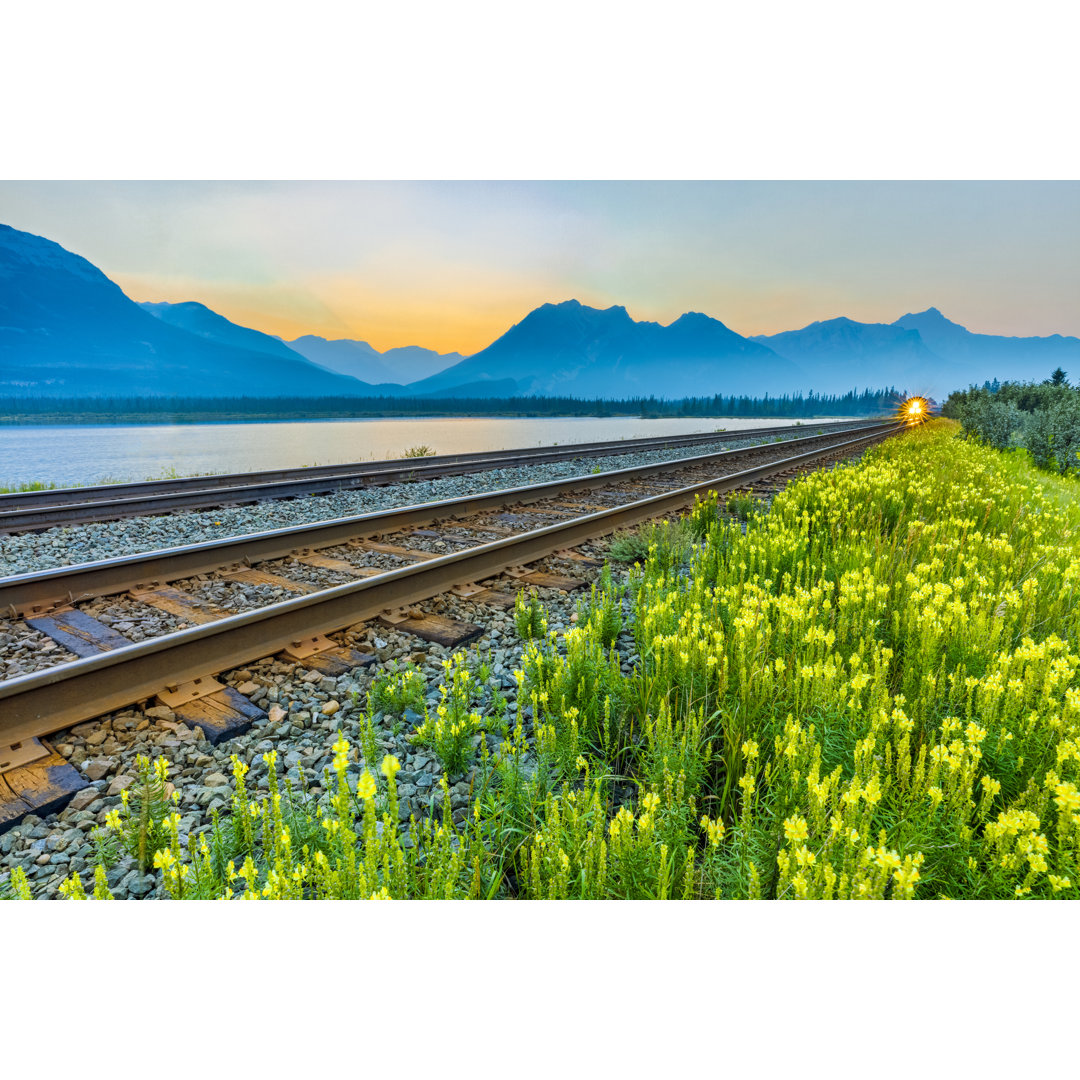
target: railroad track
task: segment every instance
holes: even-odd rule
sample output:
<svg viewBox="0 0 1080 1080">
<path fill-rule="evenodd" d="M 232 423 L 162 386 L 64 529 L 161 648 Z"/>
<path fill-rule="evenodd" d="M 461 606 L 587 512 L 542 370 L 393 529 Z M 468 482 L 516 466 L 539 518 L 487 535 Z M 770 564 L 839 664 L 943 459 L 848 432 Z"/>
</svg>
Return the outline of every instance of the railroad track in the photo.
<svg viewBox="0 0 1080 1080">
<path fill-rule="evenodd" d="M 798 433 L 840 431 L 865 425 L 865 421 L 842 421 L 797 428 L 788 426 L 640 439 L 572 444 L 562 447 L 543 447 L 446 455 L 430 458 L 405 458 L 397 460 L 242 473 L 6 494 L 0 495 L 0 534 L 11 534 L 63 526 L 278 499 L 330 493 L 336 491 L 408 482 L 496 469 L 540 465 L 559 461 L 696 446 L 747 439 L 788 436 Z"/>
<path fill-rule="evenodd" d="M 327 636 L 372 620 L 449 648 L 482 634 L 483 626 L 420 611 L 412 606 L 450 591 L 480 607 L 512 608 L 518 588 L 533 585 L 570 591 L 587 583 L 583 579 L 528 569 L 529 565 L 556 554 L 580 566 L 601 565 L 572 549 L 617 530 L 680 511 L 706 491 L 733 492 L 764 484 L 774 490 L 792 476 L 847 457 L 905 427 L 888 422 L 766 445 L 719 452 L 211 542 L 0 579 L 0 638 L 31 634 L 57 661 L 0 683 L 0 832 L 32 810 L 40 815 L 57 809 L 87 782 L 40 738 L 133 703 L 147 701 L 170 708 L 177 719 L 201 728 L 213 743 L 246 730 L 263 711 L 213 676 L 276 654 L 323 674 L 338 675 L 374 662 L 373 656 Z M 162 613 L 174 620 L 175 629 L 135 644 L 91 613 L 104 597 Z M 238 613 L 228 609 L 238 590 L 257 593 L 260 606 Z"/>
</svg>

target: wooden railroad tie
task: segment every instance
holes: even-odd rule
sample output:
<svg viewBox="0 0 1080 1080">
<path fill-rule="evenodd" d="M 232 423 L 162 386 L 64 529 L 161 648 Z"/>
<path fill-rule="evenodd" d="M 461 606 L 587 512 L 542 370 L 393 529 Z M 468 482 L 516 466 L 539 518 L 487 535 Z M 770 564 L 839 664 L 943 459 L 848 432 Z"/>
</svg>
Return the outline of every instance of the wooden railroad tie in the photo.
<svg viewBox="0 0 1080 1080">
<path fill-rule="evenodd" d="M 188 622 L 198 625 L 227 617 L 231 613 L 211 603 L 201 601 L 196 597 L 181 590 L 166 586 L 152 589 L 132 590 L 128 595 L 141 602 L 181 618 Z"/>
<path fill-rule="evenodd" d="M 538 510 L 534 511 L 510 512 L 495 514 L 495 520 L 506 524 L 531 525 L 537 525 L 539 519 L 559 518 L 576 516 L 575 511 L 553 510 Z"/>
<path fill-rule="evenodd" d="M 555 589 L 566 592 L 571 592 L 585 587 L 587 583 L 583 580 L 539 571 L 531 571 L 524 567 L 512 567 L 503 571 L 504 575 L 512 578 L 519 582 L 539 587 Z"/>
<path fill-rule="evenodd" d="M 75 655 L 81 657 L 88 657 L 127 646 L 133 643 L 107 625 L 77 610 L 69 608 L 59 608 L 50 613 L 25 619 L 26 625 L 43 633 Z"/>
<path fill-rule="evenodd" d="M 241 733 L 267 714 L 238 692 L 207 676 L 182 684 L 169 685 L 154 701 L 172 709 L 177 718 L 191 726 L 201 728 L 212 744 Z M 6 772 L 0 767 L 0 775 L 7 778 L 8 791 L 0 786 L 0 800 L 15 811 L 17 819 L 30 810 L 18 810 L 19 803 L 46 805 L 58 810 L 86 784 L 74 769 L 74 777 L 58 770 L 60 765 L 70 768 L 57 754 Z M 133 644 L 109 627 L 78 611 L 62 610 L 25 621 L 82 658 L 92 656 Z M 137 598 L 196 621 L 205 622 L 217 617 L 216 608 L 202 609 L 196 599 L 178 590 L 160 589 L 140 591 Z M 14 793 L 12 775 L 27 794 Z M 0 821 L 4 820 L 5 810 L 0 809 Z"/>
<path fill-rule="evenodd" d="M 606 505 L 591 503 L 577 503 L 566 501 L 564 502 L 558 502 L 551 504 L 565 509 L 574 511 L 578 514 L 582 514 L 596 512 L 611 509 L 610 505 Z"/>
<path fill-rule="evenodd" d="M 308 593 L 316 591 L 315 586 L 293 580 L 280 575 L 252 568 L 242 568 L 224 572 L 221 576 L 227 580 L 248 584 L 269 586 L 295 592 Z"/>
<path fill-rule="evenodd" d="M 478 542 L 475 537 L 467 536 L 451 531 L 442 532 L 426 529 L 416 529 L 409 535 L 421 539 L 437 540 L 442 542 L 459 546 L 475 546 Z"/>
<path fill-rule="evenodd" d="M 25 816 L 32 813 L 42 817 L 61 810 L 77 792 L 89 786 L 89 782 L 48 744 L 31 738 L 11 747 L 0 748 L 0 833 L 7 831 Z"/>
<path fill-rule="evenodd" d="M 346 646 L 342 646 L 323 635 L 317 635 L 313 637 L 294 641 L 278 655 L 278 659 L 291 663 L 299 663 L 311 670 L 315 670 L 331 677 L 336 677 L 349 672 L 357 668 L 367 666 L 375 662 L 375 657 L 372 653 Z"/>
<path fill-rule="evenodd" d="M 185 683 L 168 685 L 155 699 L 155 703 L 170 708 L 177 718 L 190 726 L 202 729 L 211 744 L 245 733 L 255 720 L 265 718 L 266 712 L 235 690 L 210 677 L 203 677 Z"/>
<path fill-rule="evenodd" d="M 469 584 L 456 586 L 449 590 L 452 595 L 488 606 L 503 610 L 508 610 L 514 607 L 516 602 L 516 593 L 481 586 L 474 583 Z"/>
<path fill-rule="evenodd" d="M 418 561 L 434 559 L 439 557 L 436 553 L 404 548 L 400 546 L 365 540 L 359 546 L 365 550 L 387 554 Z"/>
<path fill-rule="evenodd" d="M 598 568 L 604 566 L 604 560 L 584 555 L 572 549 L 562 549 L 553 553 L 555 557 L 576 562 L 585 567 Z"/>
<path fill-rule="evenodd" d="M 515 530 L 498 525 L 487 523 L 478 523 L 470 528 L 476 532 L 490 533 L 498 537 L 506 537 L 515 535 Z M 470 536 L 468 532 L 460 533 L 462 540 L 469 539 L 475 543 L 475 538 Z M 447 533 L 451 536 L 458 535 L 457 533 Z"/>
<path fill-rule="evenodd" d="M 311 566 L 334 571 L 356 577 L 367 577 L 376 576 L 383 571 L 378 568 L 354 565 L 346 559 L 312 553 L 305 553 L 293 556 L 295 561 Z"/>
<path fill-rule="evenodd" d="M 486 628 L 472 623 L 460 622 L 440 615 L 424 613 L 416 609 L 402 609 L 383 612 L 377 620 L 381 625 L 393 629 L 401 630 L 425 640 L 450 648 L 463 644 L 482 635 Z"/>
</svg>

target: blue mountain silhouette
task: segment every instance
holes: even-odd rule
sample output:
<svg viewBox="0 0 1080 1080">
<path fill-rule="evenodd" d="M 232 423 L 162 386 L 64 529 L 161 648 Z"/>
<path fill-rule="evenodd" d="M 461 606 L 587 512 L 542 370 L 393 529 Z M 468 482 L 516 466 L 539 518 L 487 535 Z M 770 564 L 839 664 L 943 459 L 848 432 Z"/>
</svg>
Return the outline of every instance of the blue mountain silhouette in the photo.
<svg viewBox="0 0 1080 1080">
<path fill-rule="evenodd" d="M 432 375 L 449 367 L 464 358 L 460 353 L 440 354 L 434 350 L 413 346 L 392 348 L 381 353 L 366 342 L 347 339 L 330 340 L 314 335 L 306 335 L 284 344 L 311 361 L 333 371 L 353 376 L 369 383 L 409 383 Z"/>
<path fill-rule="evenodd" d="M 367 388 L 360 381 L 323 370 L 296 354 L 291 357 L 224 344 L 173 326 L 144 310 L 91 263 L 44 238 L 0 224 L 0 393 L 65 396 L 194 394 L 198 396 L 229 395 L 362 394 Z"/>
<path fill-rule="evenodd" d="M 537 308 L 488 347 L 432 377 L 413 384 L 409 390 L 424 393 L 440 391 L 457 384 L 513 379 L 521 393 L 617 397 L 654 394 L 672 397 L 760 391 L 767 382 L 771 388 L 799 389 L 805 381 L 798 367 L 763 346 L 742 337 L 717 320 L 699 313 L 687 313 L 668 326 L 633 320 L 622 305 L 600 310 L 570 300 Z"/>
<path fill-rule="evenodd" d="M 365 342 L 305 336 L 291 342 L 236 324 L 198 302 L 135 304 L 94 265 L 47 239 L 0 224 L 0 394 L 101 395 L 181 394 L 197 396 L 260 395 L 510 396 L 516 394 L 561 394 L 584 397 L 755 395 L 813 390 L 824 393 L 891 385 L 943 396 L 951 390 L 989 379 L 1043 379 L 1056 365 L 1080 375 L 1080 339 L 1058 335 L 1020 338 L 973 333 L 931 308 L 884 325 L 837 318 L 778 334 L 743 337 L 718 320 L 697 312 L 686 313 L 669 325 L 634 320 L 621 305 L 597 310 L 574 300 L 540 305 L 485 349 L 466 358 L 413 346 L 379 352 Z"/>
</svg>

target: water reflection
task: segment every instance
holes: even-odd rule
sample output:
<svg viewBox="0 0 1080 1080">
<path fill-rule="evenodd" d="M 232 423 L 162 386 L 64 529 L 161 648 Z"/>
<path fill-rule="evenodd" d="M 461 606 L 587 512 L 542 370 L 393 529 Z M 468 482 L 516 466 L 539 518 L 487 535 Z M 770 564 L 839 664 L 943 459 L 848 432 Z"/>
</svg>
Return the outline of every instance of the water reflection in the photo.
<svg viewBox="0 0 1080 1080">
<path fill-rule="evenodd" d="M 172 473 L 183 475 L 216 472 L 232 472 L 401 457 L 408 448 L 426 444 L 440 454 L 596 441 L 784 425 L 796 421 L 744 419 L 586 418 L 428 418 L 253 422 L 192 425 L 0 426 L 0 487 L 35 481 L 62 484 L 140 480 Z"/>
</svg>

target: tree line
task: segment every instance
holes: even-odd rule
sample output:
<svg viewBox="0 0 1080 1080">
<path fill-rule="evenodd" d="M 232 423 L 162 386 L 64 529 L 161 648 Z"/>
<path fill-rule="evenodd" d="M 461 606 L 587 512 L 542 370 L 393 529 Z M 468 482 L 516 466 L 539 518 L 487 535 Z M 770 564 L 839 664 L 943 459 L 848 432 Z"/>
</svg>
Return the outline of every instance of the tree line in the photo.
<svg viewBox="0 0 1080 1080">
<path fill-rule="evenodd" d="M 845 394 L 790 393 L 778 396 L 718 395 L 669 400 L 652 396 L 616 399 L 539 396 L 502 398 L 362 397 L 242 397 L 210 398 L 171 396 L 62 398 L 58 397 L 0 397 L 0 420 L 8 422 L 195 422 L 215 420 L 256 420 L 430 416 L 514 416 L 518 417 L 583 416 L 810 418 L 820 416 L 860 416 L 891 412 L 900 396 L 892 387 L 880 390 L 849 391 Z"/>
<path fill-rule="evenodd" d="M 967 436 L 999 449 L 1023 447 L 1038 466 L 1063 474 L 1080 475 L 1080 389 L 1070 385 L 1066 372 L 1059 367 L 1044 382 L 989 382 L 950 394 L 942 409 L 943 415 L 959 420 Z"/>
</svg>

